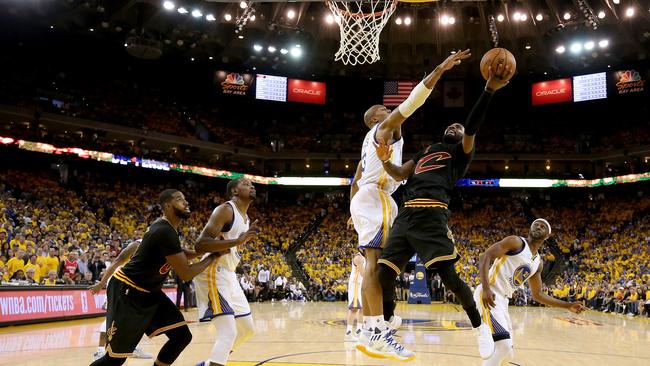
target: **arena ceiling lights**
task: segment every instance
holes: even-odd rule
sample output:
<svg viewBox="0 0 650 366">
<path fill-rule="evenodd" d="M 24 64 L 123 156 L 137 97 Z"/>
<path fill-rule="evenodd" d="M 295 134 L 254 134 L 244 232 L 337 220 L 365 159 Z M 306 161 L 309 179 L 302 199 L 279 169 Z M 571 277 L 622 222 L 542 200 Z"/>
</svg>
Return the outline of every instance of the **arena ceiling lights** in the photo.
<svg viewBox="0 0 650 366">
<path fill-rule="evenodd" d="M 578 41 L 572 42 L 568 44 L 568 49 L 571 54 L 577 55 L 585 51 L 592 51 L 596 48 L 596 44 L 598 49 L 605 49 L 609 47 L 609 39 L 602 39 L 597 43 L 593 40 L 588 40 L 584 42 Z M 555 49 L 556 54 L 563 54 L 567 51 L 567 46 L 563 45 L 558 45 Z"/>
</svg>

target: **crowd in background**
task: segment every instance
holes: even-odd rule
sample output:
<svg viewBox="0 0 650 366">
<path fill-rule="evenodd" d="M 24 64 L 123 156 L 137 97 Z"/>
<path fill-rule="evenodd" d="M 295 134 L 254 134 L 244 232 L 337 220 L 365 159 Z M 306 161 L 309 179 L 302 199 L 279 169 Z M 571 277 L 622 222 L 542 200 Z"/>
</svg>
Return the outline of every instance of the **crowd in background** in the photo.
<svg viewBox="0 0 650 366">
<path fill-rule="evenodd" d="M 559 298 L 584 300 L 592 309 L 646 316 L 650 302 L 650 215 L 650 197 L 643 195 L 618 195 L 611 191 L 589 194 L 583 192 L 568 199 L 552 199 L 550 193 L 485 195 L 464 191 L 454 202 L 450 224 L 461 259 L 456 265 L 462 277 L 471 287 L 479 283 L 477 259 L 480 253 L 493 243 L 508 235 L 526 235 L 532 217 L 545 217 L 553 226 L 553 237 L 541 252 L 547 268 L 562 268 L 553 282 L 545 284 L 544 291 Z M 127 180 L 113 172 L 78 171 L 66 183 L 62 183 L 60 174 L 44 170 L 10 169 L 0 173 L 0 280 L 3 285 L 89 285 L 95 283 L 124 247 L 142 236 L 148 225 L 160 215 L 156 200 L 158 192 L 172 184 L 157 176 L 149 181 Z M 347 228 L 348 210 L 347 195 L 344 191 L 291 193 L 290 197 L 271 197 L 271 192 L 261 189 L 258 201 L 249 211 L 250 220 L 258 220 L 262 232 L 255 240 L 240 248 L 242 260 L 237 272 L 240 283 L 251 301 L 336 301 L 346 299 L 350 263 L 357 247 L 355 232 Z M 225 200 L 222 190 L 189 180 L 177 184 L 190 200 L 192 216 L 182 224 L 179 231 L 184 247 L 191 249 L 212 209 Z M 398 299 L 406 300 L 412 275 L 405 272 L 398 281 Z M 431 277 L 433 299 L 453 301 L 453 297 L 435 284 L 437 277 Z M 524 290 L 516 293 L 513 304 L 531 304 L 531 295 Z M 292 255 L 297 259 L 293 271 L 286 259 Z"/>
</svg>

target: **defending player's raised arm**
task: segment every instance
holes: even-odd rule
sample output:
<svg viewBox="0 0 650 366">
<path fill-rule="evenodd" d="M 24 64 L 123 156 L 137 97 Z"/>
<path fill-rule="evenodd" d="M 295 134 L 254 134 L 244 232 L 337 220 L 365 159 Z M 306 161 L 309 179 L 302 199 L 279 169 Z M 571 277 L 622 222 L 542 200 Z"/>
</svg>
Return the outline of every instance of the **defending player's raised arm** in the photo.
<svg viewBox="0 0 650 366">
<path fill-rule="evenodd" d="M 381 161 L 384 169 L 390 176 L 398 182 L 402 181 L 406 179 L 410 176 L 413 171 L 415 164 L 414 160 L 410 160 L 400 166 L 392 164 L 390 160 L 392 151 L 392 145 L 388 144 L 387 140 L 382 138 L 375 145 L 377 156 Z"/>
<path fill-rule="evenodd" d="M 378 140 L 382 138 L 388 141 L 393 137 L 393 132 L 399 130 L 401 124 L 421 106 L 423 105 L 444 72 L 449 70 L 455 66 L 460 64 L 462 60 L 466 59 L 471 56 L 470 49 L 463 50 L 449 56 L 419 83 L 411 92 L 408 98 L 403 102 L 394 110 L 390 114 L 381 124 L 378 128 L 376 136 Z"/>
<path fill-rule="evenodd" d="M 235 246 L 242 245 L 254 238 L 258 230 L 256 225 L 257 221 L 253 222 L 249 230 L 236 239 L 227 240 L 217 239 L 223 230 L 233 219 L 233 210 L 231 206 L 227 204 L 222 204 L 213 211 L 206 225 L 200 235 L 195 246 L 196 253 L 215 252 L 221 252 Z"/>
<path fill-rule="evenodd" d="M 531 291 L 533 300 L 546 305 L 551 306 L 564 308 L 574 313 L 579 314 L 587 309 L 582 302 L 577 301 L 575 302 L 566 302 L 547 295 L 542 290 L 542 282 L 541 275 L 543 268 L 543 262 L 540 262 L 538 269 L 529 279 L 529 284 Z"/>
<path fill-rule="evenodd" d="M 128 245 L 127 247 L 122 250 L 115 260 L 105 271 L 100 281 L 96 284 L 88 287 L 92 294 L 97 294 L 101 289 L 105 287 L 109 279 L 119 267 L 127 263 L 128 261 L 138 249 L 141 242 L 141 240 L 137 240 Z"/>
<path fill-rule="evenodd" d="M 463 149 L 466 154 L 470 154 L 474 148 L 474 142 L 476 133 L 484 121 L 486 113 L 494 92 L 502 88 L 507 85 L 514 71 L 510 66 L 499 63 L 495 70 L 490 69 L 489 74 L 489 78 L 486 84 L 485 89 L 473 107 L 464 125 L 465 131 L 463 139 Z"/>
<path fill-rule="evenodd" d="M 483 292 L 482 298 L 485 305 L 491 307 L 495 307 L 494 296 L 490 288 L 489 278 L 489 269 L 492 261 L 507 255 L 508 252 L 519 250 L 523 245 L 521 239 L 516 236 L 509 236 L 492 245 L 483 253 L 479 257 L 479 271 Z"/>
</svg>

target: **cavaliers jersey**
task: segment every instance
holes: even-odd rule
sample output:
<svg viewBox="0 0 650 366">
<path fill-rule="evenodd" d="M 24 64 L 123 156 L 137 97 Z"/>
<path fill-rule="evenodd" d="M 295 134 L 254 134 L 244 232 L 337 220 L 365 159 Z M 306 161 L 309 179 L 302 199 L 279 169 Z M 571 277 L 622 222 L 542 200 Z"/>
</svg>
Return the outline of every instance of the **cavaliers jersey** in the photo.
<svg viewBox="0 0 650 366">
<path fill-rule="evenodd" d="M 368 184 L 376 184 L 381 189 L 391 194 L 398 188 L 400 182 L 396 182 L 383 168 L 382 163 L 377 156 L 375 148 L 376 136 L 376 132 L 381 123 L 377 123 L 366 135 L 363 142 L 361 154 L 361 177 L 357 183 L 359 187 Z M 404 141 L 402 138 L 392 144 L 393 149 L 390 161 L 395 165 L 402 166 L 402 152 Z"/>
<path fill-rule="evenodd" d="M 523 244 L 522 248 L 518 251 L 513 253 L 509 253 L 495 261 L 491 267 L 489 273 L 489 279 L 490 287 L 492 291 L 506 297 L 510 298 L 517 288 L 521 286 L 532 275 L 537 272 L 541 262 L 539 252 L 533 255 L 525 238 L 519 237 Z"/>
<path fill-rule="evenodd" d="M 232 240 L 236 239 L 241 235 L 249 230 L 250 221 L 247 214 L 245 218 L 237 208 L 235 203 L 231 201 L 225 202 L 230 205 L 233 212 L 233 220 L 230 226 L 229 230 L 222 232 L 221 235 L 224 240 Z M 234 272 L 240 261 L 240 255 L 237 246 L 230 248 L 228 253 L 220 256 L 217 262 L 217 266 L 224 268 L 227 270 Z"/>
<path fill-rule="evenodd" d="M 427 147 L 426 149 L 416 154 L 413 159 L 415 163 L 414 171 L 409 178 L 405 187 L 405 207 L 411 207 L 410 205 L 416 204 L 414 207 L 419 207 L 417 203 L 427 203 L 436 201 L 442 204 L 444 208 L 449 204 L 452 191 L 457 180 L 463 177 L 467 170 L 474 154 L 474 149 L 470 154 L 466 154 L 463 149 L 462 143 L 453 144 L 441 143 L 437 143 Z"/>
<path fill-rule="evenodd" d="M 356 283 L 360 284 L 362 281 L 362 273 L 364 270 L 364 268 L 358 268 L 355 264 L 353 259 L 357 256 L 361 256 L 361 255 L 357 253 L 353 258 L 351 262 L 351 270 L 350 274 L 349 283 Z M 365 258 L 364 260 L 364 265 L 365 263 Z"/>
<path fill-rule="evenodd" d="M 152 223 L 145 234 L 139 247 L 128 263 L 114 273 L 113 277 L 141 291 L 148 292 L 159 290 L 165 281 L 172 266 L 167 262 L 166 257 L 172 255 L 182 252 L 181 244 L 177 232 L 167 220 L 161 218 Z"/>
</svg>

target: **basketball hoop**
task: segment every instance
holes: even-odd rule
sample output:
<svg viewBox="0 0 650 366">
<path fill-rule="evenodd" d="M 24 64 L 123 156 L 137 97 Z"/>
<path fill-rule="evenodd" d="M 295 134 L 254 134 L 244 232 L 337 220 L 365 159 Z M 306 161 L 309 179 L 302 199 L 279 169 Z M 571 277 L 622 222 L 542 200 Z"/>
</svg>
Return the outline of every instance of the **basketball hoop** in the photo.
<svg viewBox="0 0 650 366">
<path fill-rule="evenodd" d="M 335 55 L 335 61 L 341 61 L 346 65 L 357 65 L 376 62 L 380 59 L 379 50 L 379 40 L 381 32 L 396 8 L 397 0 L 360 0 L 352 1 L 340 0 L 338 1 L 327 1 L 328 6 L 340 28 L 340 46 Z"/>
</svg>

